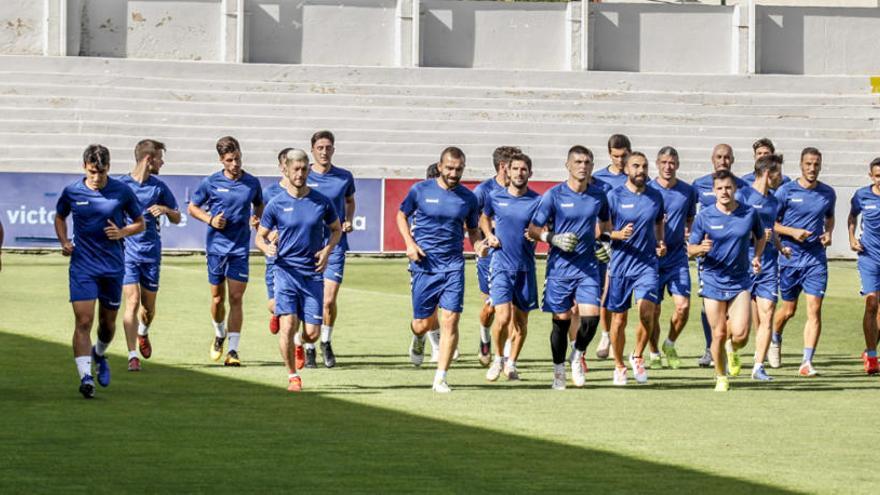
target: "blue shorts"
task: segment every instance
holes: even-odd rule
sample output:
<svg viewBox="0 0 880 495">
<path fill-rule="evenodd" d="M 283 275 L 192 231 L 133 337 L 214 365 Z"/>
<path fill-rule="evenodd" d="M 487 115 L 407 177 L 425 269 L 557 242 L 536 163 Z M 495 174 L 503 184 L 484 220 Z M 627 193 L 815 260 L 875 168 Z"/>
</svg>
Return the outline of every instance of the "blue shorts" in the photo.
<svg viewBox="0 0 880 495">
<path fill-rule="evenodd" d="M 159 288 L 160 262 L 141 262 L 126 260 L 124 274 L 123 285 L 137 284 L 155 293 Z"/>
<path fill-rule="evenodd" d="M 422 319 L 430 317 L 438 306 L 444 310 L 461 313 L 463 309 L 464 293 L 464 269 L 456 271 L 431 273 L 432 272 L 411 272 L 411 284 L 413 315 L 415 319 Z"/>
<path fill-rule="evenodd" d="M 780 266 L 779 279 L 779 286 L 781 299 L 785 301 L 792 301 L 797 300 L 802 290 L 807 294 L 812 296 L 824 298 L 828 280 L 827 265 L 823 264 L 820 264 L 807 267 L 800 267 Z"/>
<path fill-rule="evenodd" d="M 249 264 L 248 255 L 217 255 L 207 254 L 208 279 L 211 285 L 221 285 L 227 278 L 241 282 L 247 283 L 249 275 Z"/>
<path fill-rule="evenodd" d="M 656 304 L 659 302 L 658 292 L 659 284 L 659 276 L 656 270 L 648 269 L 638 275 L 634 276 L 610 276 L 606 304 L 607 309 L 612 312 L 618 313 L 627 311 L 631 307 L 633 295 L 638 302 L 638 300 L 646 300 Z"/>
<path fill-rule="evenodd" d="M 861 287 L 860 292 L 862 296 L 872 293 L 880 291 L 880 263 L 872 260 L 866 256 L 862 255 L 858 257 L 857 266 L 861 282 Z"/>
<path fill-rule="evenodd" d="M 275 294 L 275 316 L 294 315 L 301 320 L 307 323 L 320 325 L 323 320 L 323 279 L 319 273 L 304 275 L 294 269 L 275 265 L 274 270 Z"/>
<path fill-rule="evenodd" d="M 493 271 L 491 275 L 491 281 L 489 294 L 492 305 L 511 303 L 525 313 L 538 308 L 536 275 L 534 271 Z"/>
<path fill-rule="evenodd" d="M 71 269 L 69 272 L 69 284 L 70 302 L 98 300 L 101 306 L 112 310 L 116 310 L 120 307 L 122 296 L 122 289 L 124 274 L 120 273 L 117 275 L 95 275 L 85 274 Z"/>
<path fill-rule="evenodd" d="M 777 297 L 779 286 L 779 270 L 778 265 L 774 265 L 769 268 L 762 267 L 760 274 L 752 274 L 752 280 L 751 293 L 753 299 L 760 298 L 771 301 L 775 304 L 777 301 Z"/>
<path fill-rule="evenodd" d="M 272 300 L 275 296 L 274 268 L 274 261 L 266 260 L 265 282 L 267 293 L 268 299 Z"/>
<path fill-rule="evenodd" d="M 346 256 L 344 251 L 338 251 L 334 249 L 329 256 L 327 265 L 325 270 L 323 273 L 323 279 L 333 281 L 338 284 L 342 284 L 343 280 Z"/>
<path fill-rule="evenodd" d="M 691 282 L 688 262 L 674 265 L 667 268 L 661 268 L 659 271 L 659 280 L 657 296 L 658 296 L 658 302 L 662 301 L 666 292 L 674 296 L 690 297 L 691 291 Z"/>
<path fill-rule="evenodd" d="M 492 256 L 490 254 L 485 257 L 477 257 L 476 264 L 477 277 L 479 289 L 482 294 L 490 294 L 491 264 Z"/>
<path fill-rule="evenodd" d="M 734 300 L 741 292 L 749 290 L 745 288 L 725 287 L 718 287 L 701 280 L 700 289 L 700 296 L 706 299 L 710 299 L 718 301 L 726 302 Z"/>
<path fill-rule="evenodd" d="M 580 304 L 599 306 L 602 289 L 602 285 L 598 280 L 598 269 L 594 275 L 580 278 L 565 279 L 549 278 L 545 280 L 542 308 L 543 312 L 558 313 L 565 313 L 571 310 L 575 303 Z"/>
</svg>

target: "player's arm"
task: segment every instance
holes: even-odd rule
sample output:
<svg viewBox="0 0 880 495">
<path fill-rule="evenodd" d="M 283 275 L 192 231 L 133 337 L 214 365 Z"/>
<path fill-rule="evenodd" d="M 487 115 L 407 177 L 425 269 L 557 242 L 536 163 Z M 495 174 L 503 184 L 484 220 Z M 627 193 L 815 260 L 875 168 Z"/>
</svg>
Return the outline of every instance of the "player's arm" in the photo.
<svg viewBox="0 0 880 495">
<path fill-rule="evenodd" d="M 687 245 L 687 253 L 690 258 L 705 256 L 712 249 L 712 241 L 703 230 L 701 221 L 699 219 L 693 223 L 693 229 L 690 234 Z"/>
<path fill-rule="evenodd" d="M 58 239 L 62 250 L 62 254 L 66 256 L 70 256 L 74 250 L 74 246 L 70 241 L 68 235 L 68 231 L 66 219 L 66 215 L 56 214 L 54 221 L 54 225 L 57 239 Z"/>
<path fill-rule="evenodd" d="M 261 225 L 257 228 L 257 234 L 255 237 L 255 246 L 267 256 L 276 256 L 276 247 L 273 239 L 269 238 L 273 231 Z M 276 240 L 277 236 L 275 236 Z"/>
<path fill-rule="evenodd" d="M 665 237 L 665 223 L 663 215 L 660 215 L 654 224 L 655 235 L 656 241 L 656 248 L 657 256 L 660 257 L 665 256 L 666 252 Z"/>
<path fill-rule="evenodd" d="M 406 256 L 413 261 L 418 261 L 427 255 L 415 241 L 411 233 L 408 217 L 403 211 L 398 211 L 396 219 L 398 230 L 406 245 Z"/>
<path fill-rule="evenodd" d="M 784 226 L 781 222 L 777 221 L 774 226 L 774 230 L 777 234 L 790 237 L 794 240 L 798 242 L 802 242 L 808 238 L 812 233 L 804 229 L 792 227 Z"/>
<path fill-rule="evenodd" d="M 147 209 L 148 213 L 152 215 L 157 218 L 163 215 L 165 215 L 172 224 L 178 224 L 181 220 L 181 213 L 177 210 L 164 205 L 156 204 Z"/>
<path fill-rule="evenodd" d="M 860 242 L 860 239 L 856 237 L 856 233 L 858 218 L 858 214 L 851 212 L 848 216 L 847 222 L 847 226 L 849 238 L 850 247 L 853 251 L 858 252 L 863 252 L 863 248 Z M 1 237 L 0 241 L 2 241 Z"/>
<path fill-rule="evenodd" d="M 467 235 L 477 255 L 482 257 L 488 255 L 488 244 L 484 241 L 482 232 L 479 227 L 466 227 Z"/>
<path fill-rule="evenodd" d="M 492 220 L 490 216 L 485 213 L 482 213 L 479 222 L 479 227 L 484 237 L 484 241 L 487 246 L 493 248 L 500 247 L 500 242 L 494 234 L 493 231 Z"/>
<path fill-rule="evenodd" d="M 835 220 L 833 215 L 825 217 L 824 226 L 824 232 L 820 237 L 820 241 L 823 246 L 827 247 L 831 245 L 832 241 L 832 236 L 835 225 Z"/>
<path fill-rule="evenodd" d="M 146 225 L 144 217 L 141 215 L 136 218 L 130 223 L 121 228 L 117 228 L 119 234 L 119 238 L 127 237 L 133 235 L 139 234 L 145 230 L 145 225 Z M 107 221 L 113 226 L 111 221 Z M 105 227 L 105 231 L 107 230 Z"/>
<path fill-rule="evenodd" d="M 353 220 L 356 208 L 356 204 L 354 194 L 345 197 L 344 214 L 344 220 L 342 223 L 342 231 L 346 233 L 352 232 L 353 228 Z"/>
<path fill-rule="evenodd" d="M 262 217 L 265 205 L 264 203 L 259 203 L 261 204 L 253 206 L 253 214 L 250 220 L 250 224 L 252 228 L 257 229 L 260 224 L 260 218 Z"/>
<path fill-rule="evenodd" d="M 327 243 L 316 255 L 316 271 L 321 272 L 325 270 L 331 252 L 341 239 L 342 235 L 342 228 L 338 218 L 336 218 L 333 222 L 327 225 L 330 230 L 330 236 Z"/>
</svg>

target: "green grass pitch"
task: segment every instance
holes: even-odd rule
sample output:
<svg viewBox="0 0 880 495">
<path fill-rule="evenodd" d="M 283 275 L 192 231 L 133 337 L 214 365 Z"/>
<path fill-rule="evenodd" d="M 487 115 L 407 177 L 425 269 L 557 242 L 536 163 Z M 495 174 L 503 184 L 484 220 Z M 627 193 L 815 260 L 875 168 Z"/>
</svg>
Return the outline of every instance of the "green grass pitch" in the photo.
<svg viewBox="0 0 880 495">
<path fill-rule="evenodd" d="M 82 400 L 71 354 L 72 313 L 67 300 L 67 260 L 58 255 L 5 255 L 0 285 L 0 493 L 381 492 L 475 493 L 492 490 L 501 493 L 576 491 L 586 493 L 872 493 L 875 489 L 878 378 L 864 376 L 860 362 L 862 302 L 854 263 L 833 262 L 824 314 L 824 328 L 815 363 L 822 376 L 809 380 L 797 378 L 803 320 L 800 313 L 786 329 L 784 368 L 771 371 L 778 379 L 770 385 L 750 382 L 751 344 L 744 352 L 744 376 L 732 379 L 731 394 L 713 393 L 712 371 L 695 367 L 703 338 L 696 309 L 678 345 L 687 365 L 681 370 L 650 371 L 649 385 L 611 386 L 611 362 L 591 359 L 586 388 L 550 391 L 549 318 L 534 312 L 521 364 L 522 382 L 488 384 L 476 359 L 478 294 L 472 262 L 468 264 L 466 306 L 462 319 L 461 358 L 450 370 L 451 395 L 439 396 L 431 393 L 432 366 L 415 369 L 408 362 L 409 279 L 404 260 L 350 258 L 340 299 L 340 313 L 333 339 L 340 360 L 337 369 L 304 370 L 305 394 L 289 395 L 275 337 L 268 333 L 262 258 L 253 257 L 241 349 L 244 366 L 233 370 L 209 361 L 210 329 L 206 275 L 202 256 L 165 257 L 157 317 L 151 332 L 155 353 L 140 373 L 126 373 L 121 323 L 111 349 L 112 383 L 92 401 Z M 631 349 L 633 327 L 627 333 Z"/>
</svg>

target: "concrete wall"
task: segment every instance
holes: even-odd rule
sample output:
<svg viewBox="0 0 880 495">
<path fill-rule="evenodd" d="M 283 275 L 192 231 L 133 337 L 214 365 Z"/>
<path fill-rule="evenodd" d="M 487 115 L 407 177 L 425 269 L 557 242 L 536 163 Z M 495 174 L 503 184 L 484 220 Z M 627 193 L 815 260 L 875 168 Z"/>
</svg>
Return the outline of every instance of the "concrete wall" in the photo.
<svg viewBox="0 0 880 495">
<path fill-rule="evenodd" d="M 793 74 L 858 74 L 875 75 L 880 73 L 880 8 L 821 8 L 775 7 L 757 7 L 757 23 L 758 71 L 762 73 Z"/>
<path fill-rule="evenodd" d="M 4 0 L 0 5 L 0 53 L 22 55 L 39 55 L 43 53 L 44 21 L 45 11 L 44 2 L 29 0 Z"/>
</svg>

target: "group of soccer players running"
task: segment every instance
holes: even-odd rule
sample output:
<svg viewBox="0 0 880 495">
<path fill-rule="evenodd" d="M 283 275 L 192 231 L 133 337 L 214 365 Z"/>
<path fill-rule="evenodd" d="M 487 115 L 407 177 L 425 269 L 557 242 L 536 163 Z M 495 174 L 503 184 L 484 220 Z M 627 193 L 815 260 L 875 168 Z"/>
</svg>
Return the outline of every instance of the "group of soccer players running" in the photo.
<svg viewBox="0 0 880 495">
<path fill-rule="evenodd" d="M 602 326 L 597 358 L 614 358 L 613 384 L 626 385 L 630 369 L 638 383 L 648 382 L 647 369 L 681 366 L 675 344 L 689 317 L 691 283 L 688 259 L 697 259 L 706 353 L 697 363 L 715 369 L 715 391 L 729 391 L 729 377 L 741 374 L 740 349 L 746 345 L 753 320 L 757 331 L 752 379 L 771 382 L 763 363 L 781 367 L 782 330 L 795 313 L 800 292 L 805 292 L 807 311 L 800 376 L 816 376 L 813 358 L 821 330 L 821 307 L 827 284 L 826 247 L 832 242 L 835 190 L 818 180 L 823 155 L 815 147 L 802 150 L 799 179 L 791 180 L 782 175 L 782 159 L 768 138 L 754 143 L 754 172 L 738 179 L 731 171 L 734 159 L 732 147 L 721 143 L 712 150 L 713 172 L 689 184 L 678 178 L 679 154 L 673 147 L 662 147 L 655 158 L 656 178 L 649 180 L 649 158 L 633 149 L 627 136 L 616 134 L 607 141 L 611 165 L 594 173 L 594 154 L 584 146 L 572 146 L 565 160 L 568 179 L 540 195 L 529 188 L 533 161 L 517 147 L 499 147 L 492 156 L 496 173 L 472 192 L 461 184 L 466 156 L 457 146 L 444 149 L 425 180 L 414 184 L 400 206 L 396 221 L 410 261 L 413 317 L 410 359 L 416 367 L 423 363 L 426 339 L 431 341 L 437 367 L 432 390 L 448 393 L 447 371 L 458 354 L 458 327 L 464 299 L 464 233 L 478 255 L 477 270 L 482 300 L 479 358 L 489 381 L 519 379 L 517 360 L 527 336 L 529 312 L 538 308 L 535 251 L 538 242 L 550 245 L 541 308 L 552 315 L 550 344 L 553 366 L 552 389 L 566 389 L 566 361 L 575 387 L 585 386 L 586 350 Z M 355 205 L 353 174 L 332 164 L 336 138 L 330 131 L 318 131 L 311 138 L 312 162 L 304 149 L 286 148 L 277 155 L 282 178 L 263 189 L 257 179 L 243 170 L 241 148 L 233 136 L 221 137 L 216 146 L 222 169 L 203 180 L 189 200 L 188 214 L 207 225 L 206 249 L 213 332 L 210 358 L 219 362 L 228 343 L 224 365 L 238 367 L 244 293 L 248 284 L 250 231 L 257 229 L 255 245 L 265 254 L 271 332 L 277 334 L 291 392 L 302 391 L 301 367 L 316 367 L 315 342 L 320 341 L 324 366 L 336 366 L 331 340 Z M 73 349 L 83 397 L 95 397 L 95 382 L 108 387 L 111 373 L 105 353 L 114 335 L 117 311 L 125 295 L 124 327 L 129 351 L 129 371 L 137 371 L 152 352 L 148 331 L 155 315 L 161 256 L 160 222 L 178 223 L 182 218 L 171 190 L 157 177 L 164 162 L 165 144 L 147 139 L 136 144 L 134 170 L 118 179 L 109 178 L 110 156 L 104 145 L 90 145 L 83 154 L 84 177 L 66 187 L 57 201 L 55 227 L 63 254 L 70 256 L 70 297 L 75 318 Z M 852 197 L 848 226 L 851 249 L 859 253 L 858 264 L 865 299 L 863 363 L 868 375 L 880 372 L 876 354 L 880 297 L 880 157 L 869 164 L 871 183 Z M 660 304 L 667 291 L 675 303 L 667 334 L 661 345 Z M 633 349 L 625 358 L 625 328 L 634 298 L 638 316 Z M 97 342 L 90 344 L 96 300 L 99 304 Z M 67 216 L 72 216 L 75 243 L 68 237 Z"/>
</svg>

